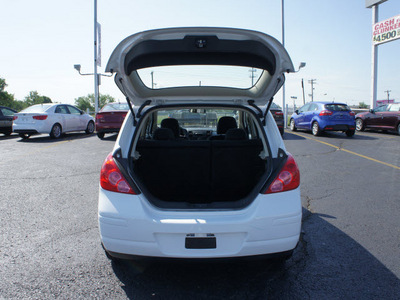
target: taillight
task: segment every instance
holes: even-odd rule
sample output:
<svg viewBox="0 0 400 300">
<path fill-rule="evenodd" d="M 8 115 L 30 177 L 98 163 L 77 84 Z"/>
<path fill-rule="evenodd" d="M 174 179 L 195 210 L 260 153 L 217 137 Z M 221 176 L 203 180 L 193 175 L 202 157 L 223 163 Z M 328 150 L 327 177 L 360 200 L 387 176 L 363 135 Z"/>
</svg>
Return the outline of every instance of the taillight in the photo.
<svg viewBox="0 0 400 300">
<path fill-rule="evenodd" d="M 96 114 L 96 120 L 99 120 L 104 118 L 104 116 L 100 114 Z"/>
<path fill-rule="evenodd" d="M 352 111 L 349 112 L 350 116 L 355 116 L 355 113 Z"/>
<path fill-rule="evenodd" d="M 105 160 L 101 169 L 100 184 L 103 189 L 115 192 L 122 193 L 131 194 L 135 194 L 135 193 L 119 169 L 114 160 L 111 153 L 110 153 Z"/>
<path fill-rule="evenodd" d="M 13 120 L 16 120 L 18 117 L 19 116 L 13 116 Z"/>
<path fill-rule="evenodd" d="M 47 115 L 38 115 L 31 117 L 36 120 L 43 120 L 47 119 Z"/>
<path fill-rule="evenodd" d="M 292 190 L 297 188 L 300 184 L 300 173 L 297 165 L 292 155 L 289 154 L 287 160 L 285 164 L 277 176 L 269 187 L 265 193 L 266 194 L 281 192 Z"/>
<path fill-rule="evenodd" d="M 274 115 L 279 116 L 283 116 L 283 112 L 279 111 L 278 111 L 274 113 L 276 114 Z"/>
<path fill-rule="evenodd" d="M 329 116 L 333 114 L 333 112 L 328 110 L 324 110 L 320 112 L 319 115 L 320 116 Z"/>
</svg>

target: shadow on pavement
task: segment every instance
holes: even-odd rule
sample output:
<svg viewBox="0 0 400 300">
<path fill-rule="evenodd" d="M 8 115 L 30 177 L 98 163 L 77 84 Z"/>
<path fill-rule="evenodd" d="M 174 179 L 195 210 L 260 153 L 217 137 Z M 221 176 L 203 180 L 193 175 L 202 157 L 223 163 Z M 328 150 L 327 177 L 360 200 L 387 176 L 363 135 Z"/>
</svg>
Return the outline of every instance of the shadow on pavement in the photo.
<svg viewBox="0 0 400 300">
<path fill-rule="evenodd" d="M 20 137 L 16 134 L 6 135 L 0 133 L 0 141 L 3 140 L 7 140 L 19 138 Z"/>
<path fill-rule="evenodd" d="M 348 137 L 344 134 L 346 133 L 338 132 L 322 132 L 322 134 L 316 137 L 317 136 L 312 135 L 312 133 L 307 131 L 297 131 L 295 132 L 305 136 L 305 137 L 300 137 L 298 134 L 288 133 L 286 131 L 283 137 L 284 140 L 297 140 L 304 139 L 307 137 L 312 138 L 319 138 L 340 139 L 347 140 L 351 141 L 352 139 L 363 140 L 375 140 L 379 138 L 360 134 L 356 132 L 354 136 L 352 137 Z"/>
<path fill-rule="evenodd" d="M 302 137 L 298 135 L 285 131 L 284 135 L 282 136 L 283 140 L 304 140 L 307 138 L 303 137 Z"/>
<path fill-rule="evenodd" d="M 78 133 L 66 133 L 61 136 L 62 137 L 57 139 L 53 139 L 48 135 L 41 134 L 39 135 L 33 135 L 28 138 L 29 139 L 24 139 L 17 136 L 20 139 L 16 142 L 29 143 L 54 143 L 62 141 L 66 141 L 70 140 L 81 139 L 89 138 L 94 136 L 94 134 Z"/>
<path fill-rule="evenodd" d="M 123 261 L 111 262 L 115 274 L 122 283 L 122 287 L 128 298 L 135 299 L 292 299 L 396 299 L 400 293 L 400 280 L 368 251 L 349 236 L 329 223 L 330 220 L 334 220 L 335 216 L 319 215 L 307 211 L 304 215 L 302 238 L 292 257 L 284 265 L 271 261 L 242 262 L 238 261 L 201 263 L 175 260 L 143 264 L 139 261 Z"/>
</svg>

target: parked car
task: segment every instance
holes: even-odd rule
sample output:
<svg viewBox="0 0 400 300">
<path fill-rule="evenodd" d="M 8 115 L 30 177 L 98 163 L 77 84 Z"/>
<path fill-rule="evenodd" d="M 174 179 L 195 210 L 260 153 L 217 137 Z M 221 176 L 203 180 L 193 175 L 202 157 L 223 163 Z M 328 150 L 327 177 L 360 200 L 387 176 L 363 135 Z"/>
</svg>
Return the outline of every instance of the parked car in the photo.
<svg viewBox="0 0 400 300">
<path fill-rule="evenodd" d="M 400 103 L 391 103 L 384 105 L 380 106 L 367 112 L 358 113 L 355 117 L 356 119 L 356 128 L 359 132 L 369 128 L 373 129 L 386 130 L 395 130 L 400 136 Z"/>
<path fill-rule="evenodd" d="M 282 136 L 284 133 L 284 115 L 282 110 L 281 107 L 274 103 L 272 103 L 271 106 L 270 110 L 277 124 L 279 130 Z"/>
<path fill-rule="evenodd" d="M 287 151 L 272 114 L 265 108 L 285 81 L 284 72 L 294 72 L 290 57 L 284 48 L 274 37 L 258 32 L 238 29 L 208 28 L 175 28 L 146 31 L 130 36 L 120 43 L 113 52 L 105 70 L 115 73 L 115 82 L 133 105 L 126 118 L 112 152 L 107 156 L 101 170 L 98 211 L 100 238 L 107 255 L 111 258 L 152 257 L 198 258 L 243 257 L 261 255 L 272 255 L 288 258 L 299 241 L 302 212 L 300 193 L 300 173 L 294 158 Z M 183 126 L 176 118 L 167 117 L 186 109 L 203 109 L 202 113 L 215 112 L 220 117 L 217 125 L 200 123 L 199 127 L 191 125 L 192 134 L 182 136 L 179 128 Z M 221 86 L 217 80 L 223 79 L 226 84 L 236 84 L 228 78 L 240 72 L 248 78 L 248 69 L 257 68 L 261 77 L 254 86 L 246 89 L 235 86 Z M 184 85 L 192 76 L 176 76 L 170 72 L 198 75 L 198 67 L 204 69 L 201 86 L 197 78 Z M 168 74 L 166 80 L 174 79 L 176 87 L 163 88 L 162 74 Z M 145 86 L 146 79 L 150 78 L 150 72 L 158 73 L 156 89 L 150 82 Z M 205 72 L 210 67 L 214 72 Z"/>
<path fill-rule="evenodd" d="M 100 139 L 104 138 L 105 133 L 115 133 L 119 131 L 127 113 L 129 109 L 128 103 L 119 103 L 110 103 L 105 105 L 96 115 L 96 131 L 97 135 Z"/>
<path fill-rule="evenodd" d="M 326 131 L 343 131 L 348 137 L 352 137 L 355 132 L 355 114 L 345 103 L 321 102 L 311 102 L 306 104 L 292 114 L 290 121 L 290 130 L 295 131 L 298 129 L 311 130 L 313 135 L 317 136 Z"/>
<path fill-rule="evenodd" d="M 2 133 L 6 135 L 10 135 L 12 132 L 12 127 L 13 117 L 16 112 L 17 114 L 17 111 L 13 109 L 4 106 L 0 106 L 0 133 Z"/>
<path fill-rule="evenodd" d="M 94 133 L 94 118 L 72 105 L 66 104 L 59 104 L 47 103 L 45 104 L 39 104 L 31 106 L 14 115 L 13 127 L 13 131 L 19 134 L 20 138 L 27 139 L 32 135 L 42 133 L 49 134 L 51 138 L 60 138 L 63 133 L 75 131 L 84 131 L 88 134 Z"/>
</svg>

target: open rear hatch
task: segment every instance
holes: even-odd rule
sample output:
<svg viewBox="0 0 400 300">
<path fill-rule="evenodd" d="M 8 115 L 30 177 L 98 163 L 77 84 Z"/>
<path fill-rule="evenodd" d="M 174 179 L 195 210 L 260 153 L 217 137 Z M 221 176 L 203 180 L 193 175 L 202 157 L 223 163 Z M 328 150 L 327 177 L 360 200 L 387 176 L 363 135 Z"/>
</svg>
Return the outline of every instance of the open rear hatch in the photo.
<svg viewBox="0 0 400 300">
<path fill-rule="evenodd" d="M 112 54 L 105 70 L 116 74 L 115 79 L 117 85 L 129 100 L 136 106 L 142 106 L 148 99 L 153 104 L 203 103 L 226 104 L 247 104 L 250 99 L 255 106 L 262 107 L 269 103 L 274 95 L 284 83 L 284 72 L 294 72 L 293 64 L 288 54 L 282 45 L 274 38 L 264 33 L 240 29 L 226 28 L 168 28 L 137 33 L 126 38 L 118 45 Z M 144 70 L 148 70 L 148 74 L 152 74 L 154 68 L 173 66 L 229 66 L 244 67 L 249 79 L 249 69 L 259 70 L 259 76 L 254 84 L 247 87 L 239 86 L 222 85 L 214 86 L 200 83 L 190 86 L 176 85 L 165 88 L 151 84 L 145 84 L 145 80 L 139 74 Z M 213 76 L 220 77 L 229 76 L 231 72 L 226 68 L 222 68 L 219 74 L 213 69 Z"/>
</svg>

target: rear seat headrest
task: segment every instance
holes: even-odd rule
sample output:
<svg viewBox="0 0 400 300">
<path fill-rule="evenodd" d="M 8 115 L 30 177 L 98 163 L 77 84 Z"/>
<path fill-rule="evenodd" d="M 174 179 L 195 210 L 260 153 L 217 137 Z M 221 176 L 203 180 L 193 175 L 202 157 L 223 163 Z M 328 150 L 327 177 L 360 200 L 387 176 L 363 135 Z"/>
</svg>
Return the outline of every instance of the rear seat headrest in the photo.
<svg viewBox="0 0 400 300">
<path fill-rule="evenodd" d="M 235 128 L 236 129 L 229 129 L 226 133 L 225 140 L 247 140 L 248 138 L 245 131 L 243 129 L 239 129 Z"/>
<path fill-rule="evenodd" d="M 153 139 L 156 140 L 173 140 L 175 139 L 174 134 L 172 130 L 168 128 L 157 128 L 154 133 L 153 135 Z"/>
<path fill-rule="evenodd" d="M 166 118 L 161 121 L 161 128 L 167 128 L 171 129 L 176 139 L 177 138 L 178 138 L 180 134 L 180 128 L 178 120 L 174 118 Z"/>
<path fill-rule="evenodd" d="M 220 118 L 217 125 L 217 134 L 225 134 L 229 129 L 233 128 L 237 128 L 237 124 L 235 118 L 234 118 L 230 116 L 224 116 Z"/>
</svg>

